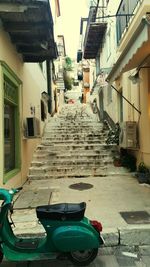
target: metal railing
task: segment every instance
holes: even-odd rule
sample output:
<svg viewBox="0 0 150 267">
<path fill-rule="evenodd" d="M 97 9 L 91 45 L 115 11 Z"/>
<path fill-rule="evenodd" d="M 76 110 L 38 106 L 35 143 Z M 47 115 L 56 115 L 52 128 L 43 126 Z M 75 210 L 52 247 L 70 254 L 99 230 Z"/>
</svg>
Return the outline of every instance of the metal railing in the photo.
<svg viewBox="0 0 150 267">
<path fill-rule="evenodd" d="M 104 10 L 107 8 L 105 7 L 91 6 L 93 7 L 90 7 L 88 19 L 87 21 L 87 25 L 85 34 L 84 43 L 84 47 L 85 47 L 87 39 L 89 32 L 89 28 L 91 23 L 94 22 L 101 23 L 99 22 L 104 22 L 104 21 L 103 17 L 105 13 Z M 99 19 L 99 17 L 100 16 L 103 18 Z M 97 18 L 98 16 L 98 20 Z"/>
<path fill-rule="evenodd" d="M 134 11 L 138 4 L 139 3 L 143 1 L 141 0 L 122 0 L 120 4 L 119 8 L 116 14 L 116 21 L 117 39 L 117 44 L 119 44 L 121 38 L 123 33 L 128 26 L 131 18 L 134 14 Z"/>
</svg>

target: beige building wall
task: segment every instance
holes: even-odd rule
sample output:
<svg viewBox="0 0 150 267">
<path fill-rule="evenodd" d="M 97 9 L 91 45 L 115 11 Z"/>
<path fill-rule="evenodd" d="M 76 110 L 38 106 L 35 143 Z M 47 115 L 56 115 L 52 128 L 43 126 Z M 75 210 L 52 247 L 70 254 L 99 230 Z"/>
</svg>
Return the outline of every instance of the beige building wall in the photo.
<svg viewBox="0 0 150 267">
<path fill-rule="evenodd" d="M 139 128 L 140 149 L 140 150 L 138 154 L 138 158 L 139 162 L 142 161 L 144 161 L 149 167 L 150 165 L 150 69 L 146 69 L 144 68 L 140 70 L 140 107 L 142 112 L 141 113 Z"/>
<path fill-rule="evenodd" d="M 20 137 L 21 147 L 21 167 L 20 172 L 13 177 L 4 185 L 3 182 L 3 167 L 4 157 L 3 144 L 4 140 L 3 133 L 3 95 L 2 72 L 2 67 L 0 67 L 0 144 L 1 142 L 0 151 L 0 186 L 4 186 L 9 188 L 12 186 L 19 186 L 23 184 L 27 178 L 28 170 L 32 157 L 32 156 L 37 144 L 40 142 L 40 138 L 28 139 L 24 137 L 24 122 L 27 117 L 37 117 L 40 121 L 41 115 L 41 106 L 40 108 L 41 94 L 42 92 L 47 90 L 46 76 L 41 71 L 38 63 L 32 64 L 23 62 L 21 55 L 18 54 L 7 33 L 6 34 L 1 27 L 0 32 L 0 61 L 5 63 L 8 67 L 16 76 L 21 82 L 19 90 L 20 104 L 20 126 Z M 40 126 L 41 128 L 41 135 L 45 124 L 42 122 Z M 36 112 L 33 114 L 33 110 Z"/>
<path fill-rule="evenodd" d="M 139 143 L 140 147 L 131 151 L 136 154 L 137 158 L 137 165 L 143 160 L 147 166 L 150 166 L 150 138 L 149 140 L 150 132 L 150 68 L 141 68 L 140 73 L 140 80 L 135 85 L 129 80 L 129 76 L 133 73 L 134 70 L 124 73 L 121 77 L 116 80 L 115 85 L 118 91 L 122 90 L 123 96 L 127 98 L 131 103 L 133 105 L 141 112 L 141 116 L 127 101 L 123 100 L 123 121 L 137 121 Z M 107 89 L 104 94 L 106 95 L 104 96 L 105 102 L 105 106 L 107 106 L 107 111 L 110 115 L 114 122 L 117 122 L 117 116 L 119 118 L 120 111 L 119 108 L 119 96 L 114 90 L 111 104 L 106 104 L 107 94 Z"/>
</svg>

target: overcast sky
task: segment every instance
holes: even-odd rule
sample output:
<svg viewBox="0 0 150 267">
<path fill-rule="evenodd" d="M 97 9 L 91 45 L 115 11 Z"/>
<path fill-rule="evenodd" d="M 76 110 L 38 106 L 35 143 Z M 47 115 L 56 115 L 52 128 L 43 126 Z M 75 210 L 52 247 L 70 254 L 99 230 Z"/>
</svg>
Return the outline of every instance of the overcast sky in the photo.
<svg viewBox="0 0 150 267">
<path fill-rule="evenodd" d="M 88 11 L 87 4 L 88 0 L 60 0 L 60 6 L 61 16 L 59 20 L 58 34 L 63 34 L 65 39 L 66 49 L 66 51 L 67 55 L 73 58 L 76 58 L 77 52 L 79 45 L 80 22 L 80 17 L 87 17 Z"/>
</svg>

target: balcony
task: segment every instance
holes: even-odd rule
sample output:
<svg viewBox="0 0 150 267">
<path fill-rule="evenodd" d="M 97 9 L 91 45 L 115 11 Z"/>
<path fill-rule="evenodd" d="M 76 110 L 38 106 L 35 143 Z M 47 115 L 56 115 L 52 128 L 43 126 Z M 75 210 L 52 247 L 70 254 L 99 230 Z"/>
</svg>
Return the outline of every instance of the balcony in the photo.
<svg viewBox="0 0 150 267">
<path fill-rule="evenodd" d="M 25 0 L 0 0 L 0 18 L 2 22 L 4 30 L 8 33 L 11 39 L 12 43 L 16 46 L 17 52 L 21 54 L 24 62 L 41 62 L 45 60 L 49 60 L 57 57 L 57 50 L 56 45 L 54 41 L 53 28 L 53 21 L 50 7 L 49 0 L 40 1 L 36 0 L 29 1 Z"/>
<path fill-rule="evenodd" d="M 84 44 L 84 59 L 95 59 L 98 53 L 99 49 L 101 49 L 102 48 L 103 40 L 107 26 L 107 23 L 103 21 L 105 20 L 97 21 L 96 17 L 97 11 L 97 7 L 91 7 L 90 9 L 88 21 L 85 35 Z"/>
<path fill-rule="evenodd" d="M 117 39 L 117 44 L 119 45 L 121 39 L 124 32 L 128 29 L 129 25 L 130 22 L 132 17 L 134 16 L 134 12 L 138 5 L 139 4 L 143 1 L 141 0 L 122 0 L 120 4 L 119 8 L 116 14 L 116 21 Z"/>
<path fill-rule="evenodd" d="M 118 39 L 118 46 L 116 58 L 116 62 L 115 63 L 107 78 L 111 82 L 119 77 L 123 73 L 135 69 L 139 70 L 143 66 L 145 67 L 149 65 L 150 59 L 149 55 L 150 53 L 150 7 L 149 0 L 134 0 L 132 4 L 131 1 L 127 0 L 121 2 L 117 15 L 118 14 L 122 15 L 124 10 L 124 15 L 128 13 L 125 12 L 130 12 L 130 16 L 118 16 L 118 24 L 120 20 L 120 28 L 117 24 L 117 29 L 119 29 L 118 36 L 121 39 Z M 122 11 L 120 10 L 122 6 Z M 135 5 L 136 2 L 136 7 Z"/>
</svg>

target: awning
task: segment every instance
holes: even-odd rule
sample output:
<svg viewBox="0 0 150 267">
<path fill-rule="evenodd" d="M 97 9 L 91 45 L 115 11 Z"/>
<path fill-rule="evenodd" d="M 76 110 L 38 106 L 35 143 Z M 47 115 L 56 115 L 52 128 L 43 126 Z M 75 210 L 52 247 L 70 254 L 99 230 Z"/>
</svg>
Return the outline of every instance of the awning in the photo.
<svg viewBox="0 0 150 267">
<path fill-rule="evenodd" d="M 150 24 L 147 18 L 143 18 L 137 29 L 131 38 L 127 45 L 125 49 L 116 62 L 114 66 L 109 74 L 106 80 L 113 81 L 118 78 L 121 74 L 125 72 L 135 68 L 139 68 L 144 64 L 148 58 L 149 60 L 150 50 Z"/>
<path fill-rule="evenodd" d="M 57 58 L 57 50 L 56 45 L 54 40 L 53 29 L 53 22 L 50 5 L 49 4 L 49 0 L 5 0 L 0 0 L 0 19 L 2 20 L 3 26 L 5 31 L 8 32 L 12 41 L 16 47 L 18 53 L 22 54 L 24 62 L 43 62 L 41 61 Z"/>
<path fill-rule="evenodd" d="M 103 40 L 107 26 L 107 23 L 95 22 L 93 22 L 86 26 L 88 27 L 86 33 L 84 44 L 84 59 L 92 59 L 96 58 L 97 54 L 99 49 L 102 48 Z"/>
</svg>

